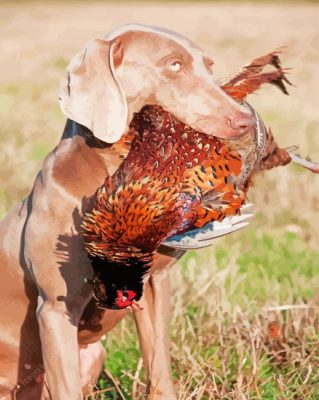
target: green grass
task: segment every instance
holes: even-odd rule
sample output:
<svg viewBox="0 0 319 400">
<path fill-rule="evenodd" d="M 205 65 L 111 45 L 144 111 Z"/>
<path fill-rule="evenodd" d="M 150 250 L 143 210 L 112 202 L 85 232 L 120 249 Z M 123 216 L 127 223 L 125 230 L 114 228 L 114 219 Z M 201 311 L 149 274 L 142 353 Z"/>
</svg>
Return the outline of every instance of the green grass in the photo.
<svg viewBox="0 0 319 400">
<path fill-rule="evenodd" d="M 188 253 L 172 271 L 174 285 L 173 302 L 181 308 L 173 310 L 171 334 L 172 344 L 173 376 L 179 384 L 179 399 L 237 399 L 240 393 L 248 399 L 316 399 L 319 379 L 319 339 L 317 325 L 318 303 L 314 300 L 319 298 L 317 281 L 319 272 L 319 251 L 310 249 L 299 235 L 288 232 L 262 233 L 253 228 L 247 230 L 226 239 L 211 249 Z M 121 326 L 117 327 L 108 336 L 106 367 L 118 381 L 126 399 L 131 399 L 133 379 L 140 355 L 133 321 L 127 321 Z M 143 378 L 139 375 L 136 396 L 143 399 Z M 281 333 L 273 338 L 271 334 L 271 323 L 277 323 Z M 113 399 L 114 394 L 107 392 L 99 399 Z M 278 304 L 287 305 L 287 310 L 273 310 Z M 108 381 L 104 379 L 100 384 L 101 389 Z M 201 387 L 203 393 L 196 398 Z M 300 305 L 306 308 L 293 308 Z"/>
</svg>

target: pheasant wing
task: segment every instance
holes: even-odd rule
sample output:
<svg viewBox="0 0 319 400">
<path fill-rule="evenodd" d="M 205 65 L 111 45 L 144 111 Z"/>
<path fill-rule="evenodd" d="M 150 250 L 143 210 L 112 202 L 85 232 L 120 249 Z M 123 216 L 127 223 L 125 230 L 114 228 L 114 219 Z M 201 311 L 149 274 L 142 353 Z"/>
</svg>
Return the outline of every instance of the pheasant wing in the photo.
<svg viewBox="0 0 319 400">
<path fill-rule="evenodd" d="M 249 224 L 249 221 L 253 216 L 252 208 L 253 206 L 250 202 L 241 207 L 241 211 L 240 215 L 225 218 L 222 222 L 214 221 L 206 224 L 204 227 L 187 231 L 183 234 L 175 235 L 162 242 L 162 245 L 173 248 L 183 250 L 197 249 L 206 247 L 212 245 L 216 238 L 226 235 L 243 228 Z"/>
</svg>

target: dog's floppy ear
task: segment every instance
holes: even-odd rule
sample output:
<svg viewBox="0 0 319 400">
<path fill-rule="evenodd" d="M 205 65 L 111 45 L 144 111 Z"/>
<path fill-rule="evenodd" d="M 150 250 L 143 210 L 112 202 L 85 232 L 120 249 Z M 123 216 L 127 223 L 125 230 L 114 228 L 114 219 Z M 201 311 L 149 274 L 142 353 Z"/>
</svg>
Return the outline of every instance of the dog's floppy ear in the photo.
<svg viewBox="0 0 319 400">
<path fill-rule="evenodd" d="M 62 83 L 59 98 L 61 107 L 64 114 L 70 119 L 83 125 L 92 131 L 97 138 L 108 143 L 113 143 L 119 140 L 125 129 L 128 115 L 126 99 L 120 84 L 115 75 L 115 65 L 117 66 L 121 63 L 123 55 L 119 44 L 115 41 L 111 41 L 96 39 L 89 43 L 83 52 L 77 54 L 71 61 L 67 68 L 65 77 Z"/>
</svg>

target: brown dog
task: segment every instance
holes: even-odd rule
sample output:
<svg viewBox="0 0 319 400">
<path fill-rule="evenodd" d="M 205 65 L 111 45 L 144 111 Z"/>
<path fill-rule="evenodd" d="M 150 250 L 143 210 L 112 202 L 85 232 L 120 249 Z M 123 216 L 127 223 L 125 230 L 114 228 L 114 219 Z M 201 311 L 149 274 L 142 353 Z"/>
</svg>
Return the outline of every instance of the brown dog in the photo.
<svg viewBox="0 0 319 400">
<path fill-rule="evenodd" d="M 1 280 L 0 284 L 1 308 L 0 335 L 0 398 L 39 399 L 44 397 L 43 372 L 45 372 L 48 397 L 57 400 L 74 400 L 83 398 L 81 388 L 96 380 L 102 365 L 104 354 L 98 339 L 127 314 L 127 310 L 116 311 L 112 310 L 102 311 L 94 307 L 91 286 L 85 281 L 92 276 L 91 265 L 83 249 L 79 228 L 82 211 L 107 174 L 113 174 L 128 150 L 116 143 L 126 129 L 133 114 L 146 104 L 159 104 L 195 129 L 221 137 L 238 137 L 256 122 L 249 113 L 224 93 L 214 82 L 211 69 L 213 62 L 197 46 L 178 34 L 162 29 L 136 25 L 129 25 L 115 31 L 102 40 L 94 40 L 70 62 L 62 88 L 60 100 L 64 114 L 69 118 L 60 143 L 46 158 L 28 197 L 12 210 L 0 225 Z M 148 381 L 148 394 L 157 393 L 156 399 L 176 399 L 170 373 L 168 343 L 169 281 L 166 268 L 182 255 L 181 251 L 168 250 L 157 255 L 153 274 L 146 286 L 142 303 L 144 310 L 135 315 Z"/>
</svg>

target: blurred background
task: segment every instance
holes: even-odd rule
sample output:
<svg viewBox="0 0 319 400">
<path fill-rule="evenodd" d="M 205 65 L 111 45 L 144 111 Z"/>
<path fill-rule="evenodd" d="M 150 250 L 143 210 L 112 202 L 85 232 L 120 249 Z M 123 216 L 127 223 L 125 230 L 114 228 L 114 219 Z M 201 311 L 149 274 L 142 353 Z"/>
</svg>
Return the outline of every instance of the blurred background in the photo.
<svg viewBox="0 0 319 400">
<path fill-rule="evenodd" d="M 172 319 L 171 326 L 173 371 L 180 399 L 318 399 L 319 365 L 318 343 L 319 203 L 319 177 L 289 165 L 259 176 L 250 192 L 250 199 L 255 205 L 256 216 L 248 228 L 218 241 L 211 248 L 186 254 L 172 272 L 173 284 Z M 280 146 L 299 145 L 301 154 L 319 161 L 319 87 L 318 72 L 319 50 L 319 14 L 318 1 L 281 1 L 277 2 L 213 1 L 164 2 L 52 1 L 33 2 L 13 1 L 0 3 L 0 116 L 0 217 L 29 192 L 44 157 L 59 142 L 65 122 L 58 104 L 59 83 L 68 62 L 90 39 L 100 37 L 119 25 L 131 22 L 159 25 L 177 31 L 193 40 L 215 60 L 215 78 L 225 77 L 254 58 L 282 46 L 287 46 L 282 57 L 284 66 L 292 67 L 289 78 L 295 86 L 289 88 L 291 96 L 285 96 L 274 87 L 267 87 L 249 99 L 272 130 Z M 136 335 L 129 317 L 104 339 L 107 351 L 106 373 L 102 374 L 96 399 L 143 399 L 144 377 Z"/>
</svg>

